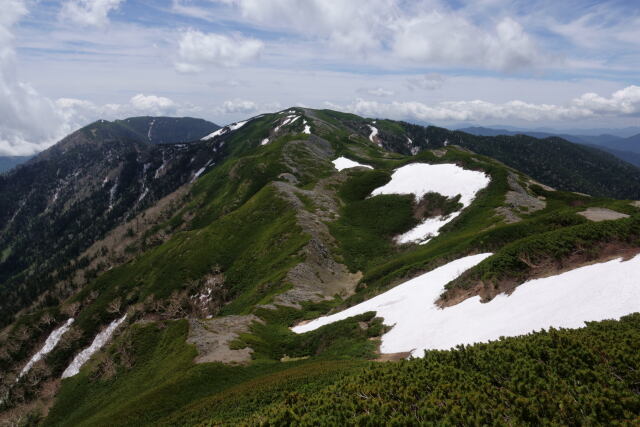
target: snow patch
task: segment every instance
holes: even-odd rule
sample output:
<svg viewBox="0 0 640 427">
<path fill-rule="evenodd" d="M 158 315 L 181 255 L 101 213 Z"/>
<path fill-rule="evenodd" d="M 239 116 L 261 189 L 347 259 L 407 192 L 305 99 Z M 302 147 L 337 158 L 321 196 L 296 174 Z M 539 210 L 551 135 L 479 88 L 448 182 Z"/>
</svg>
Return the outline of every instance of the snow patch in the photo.
<svg viewBox="0 0 640 427">
<path fill-rule="evenodd" d="M 223 135 L 229 132 L 235 131 L 245 125 L 249 120 L 238 122 L 228 125 L 224 126 L 223 128 L 219 129 L 204 137 L 200 140 L 205 141 L 210 140 L 215 138 L 215 137 Z"/>
<path fill-rule="evenodd" d="M 375 127 L 371 125 L 368 125 L 371 131 L 371 133 L 369 136 L 369 140 L 374 143 L 376 143 L 375 138 L 377 137 L 378 133 L 378 129 Z M 375 123 L 374 121 L 373 123 Z"/>
<path fill-rule="evenodd" d="M 140 203 L 147 195 L 149 191 L 150 190 L 146 187 L 144 187 L 143 190 L 142 194 L 140 195 L 138 200 L 137 203 Z"/>
<path fill-rule="evenodd" d="M 105 329 L 96 335 L 91 345 L 79 353 L 65 370 L 60 378 L 67 378 L 78 374 L 81 368 L 91 357 L 94 354 L 102 348 L 109 340 L 116 329 L 123 323 L 127 316 L 127 313 L 124 316 L 111 322 Z"/>
<path fill-rule="evenodd" d="M 303 123 L 304 127 L 303 132 L 305 134 L 311 134 L 311 129 L 309 125 L 308 125 L 306 120 L 304 120 Z"/>
<path fill-rule="evenodd" d="M 288 115 L 290 116 L 285 117 L 283 121 L 277 126 L 274 129 L 274 133 L 277 133 L 282 127 L 293 123 L 302 116 Z"/>
<path fill-rule="evenodd" d="M 490 178 L 482 172 L 464 169 L 454 164 L 440 164 L 412 163 L 396 170 L 392 175 L 391 181 L 385 185 L 374 190 L 372 196 L 383 194 L 413 194 L 418 202 L 426 193 L 435 192 L 450 198 L 460 195 L 460 202 L 464 208 L 470 205 L 478 192 L 489 184 Z M 436 236 L 440 227 L 454 219 L 458 214 L 444 217 L 429 218 L 411 230 L 396 239 L 400 243 L 417 242 L 423 244 L 428 242 L 432 237 Z"/>
<path fill-rule="evenodd" d="M 194 177 L 192 181 L 196 179 L 205 171 L 206 167 L 206 166 L 199 169 L 199 170 L 195 172 Z"/>
<path fill-rule="evenodd" d="M 461 194 L 460 202 L 466 207 L 471 203 L 477 192 L 487 186 L 490 181 L 489 177 L 482 172 L 464 169 L 454 164 L 441 164 L 411 163 L 395 170 L 389 183 L 374 190 L 371 195 L 386 194 L 414 194 L 418 201 L 427 193 L 432 192 L 439 193 L 447 197 L 454 197 Z"/>
<path fill-rule="evenodd" d="M 261 145 L 267 145 L 269 142 L 269 138 L 264 138 L 261 142 L 260 146 Z"/>
<path fill-rule="evenodd" d="M 487 303 L 481 303 L 479 295 L 468 299 L 454 306 L 441 309 L 434 304 L 444 290 L 444 285 L 486 258 L 491 254 L 480 254 L 459 259 L 406 282 L 376 297 L 336 314 L 319 318 L 309 323 L 292 328 L 295 333 L 309 332 L 327 324 L 369 311 L 376 311 L 377 315 L 385 319 L 385 325 L 396 325 L 382 337 L 381 353 L 411 352 L 413 356 L 422 356 L 424 350 L 448 349 L 461 344 L 470 344 L 498 339 L 502 336 L 516 336 L 548 328 L 579 328 L 585 326 L 585 322 L 619 318 L 625 315 L 640 311 L 640 288 L 637 278 L 640 271 L 640 254 L 626 262 L 619 259 L 582 267 L 554 276 L 531 280 L 521 285 L 509 296 L 502 294 Z"/>
<path fill-rule="evenodd" d="M 366 168 L 373 169 L 373 167 L 368 165 L 362 164 L 352 160 L 345 157 L 340 157 L 336 159 L 331 162 L 333 163 L 335 168 L 339 171 L 350 168 L 357 167 L 362 167 Z"/>
<path fill-rule="evenodd" d="M 55 348 L 63 335 L 67 332 L 74 320 L 73 318 L 70 318 L 60 327 L 52 331 L 45 341 L 43 347 L 35 354 L 31 358 L 21 371 L 16 381 L 17 381 L 23 376 L 32 368 L 34 364 L 40 360 Z"/>
<path fill-rule="evenodd" d="M 395 238 L 396 243 L 401 244 L 412 243 L 425 244 L 434 237 L 439 234 L 439 229 L 458 216 L 461 213 L 458 211 L 446 216 L 440 216 L 426 219 L 414 228 L 405 233 L 400 235 Z"/>
</svg>

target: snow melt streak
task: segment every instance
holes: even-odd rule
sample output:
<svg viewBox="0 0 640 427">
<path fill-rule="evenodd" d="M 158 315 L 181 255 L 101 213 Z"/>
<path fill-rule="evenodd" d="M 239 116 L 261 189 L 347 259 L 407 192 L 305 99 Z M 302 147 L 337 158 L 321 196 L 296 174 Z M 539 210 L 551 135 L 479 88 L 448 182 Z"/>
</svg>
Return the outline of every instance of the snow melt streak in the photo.
<svg viewBox="0 0 640 427">
<path fill-rule="evenodd" d="M 67 378 L 78 374 L 80 369 L 91 357 L 94 354 L 99 350 L 107 343 L 118 326 L 126 319 L 127 315 L 125 314 L 124 316 L 111 322 L 103 331 L 97 334 L 92 343 L 92 344 L 77 355 L 63 373 L 62 378 Z"/>
<path fill-rule="evenodd" d="M 376 311 L 378 316 L 383 317 L 387 325 L 396 325 L 382 337 L 381 353 L 393 353 L 412 350 L 412 356 L 422 356 L 423 350 L 448 349 L 457 345 L 495 340 L 502 336 L 516 336 L 551 327 L 577 328 L 585 326 L 583 322 L 617 318 L 640 310 L 640 255 L 624 262 L 620 259 L 582 267 L 554 276 L 531 280 L 519 286 L 511 296 L 501 294 L 488 303 L 481 303 L 478 296 L 466 300 L 454 306 L 440 310 L 434 303 L 443 291 L 444 285 L 491 254 L 480 254 L 459 259 L 402 284 L 385 293 L 339 313 L 317 319 L 307 324 L 293 328 L 293 332 L 300 333 L 310 331 L 327 324 L 369 311 Z"/>
<path fill-rule="evenodd" d="M 60 327 L 52 331 L 46 340 L 42 348 L 35 354 L 31 358 L 19 374 L 18 379 L 27 373 L 32 368 L 34 364 L 40 360 L 55 348 L 63 335 L 67 332 L 74 320 L 73 318 L 70 318 Z"/>
</svg>

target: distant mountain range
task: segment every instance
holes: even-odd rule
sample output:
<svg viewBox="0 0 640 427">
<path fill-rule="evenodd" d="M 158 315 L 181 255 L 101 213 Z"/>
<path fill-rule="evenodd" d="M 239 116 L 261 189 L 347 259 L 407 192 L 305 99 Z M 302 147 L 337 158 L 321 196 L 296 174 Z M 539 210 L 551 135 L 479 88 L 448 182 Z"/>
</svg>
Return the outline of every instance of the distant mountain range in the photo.
<svg viewBox="0 0 640 427">
<path fill-rule="evenodd" d="M 33 156 L 0 156 L 0 173 L 7 171 L 20 164 L 25 162 Z"/>
<path fill-rule="evenodd" d="M 517 135 L 525 135 L 542 139 L 552 137 L 559 137 L 571 142 L 595 147 L 610 153 L 619 158 L 640 167 L 640 133 L 627 137 L 622 137 L 611 134 L 587 135 L 560 133 L 552 133 L 530 130 L 513 130 L 501 128 L 477 127 L 465 127 L 458 130 L 468 133 L 480 136 Z"/>
</svg>

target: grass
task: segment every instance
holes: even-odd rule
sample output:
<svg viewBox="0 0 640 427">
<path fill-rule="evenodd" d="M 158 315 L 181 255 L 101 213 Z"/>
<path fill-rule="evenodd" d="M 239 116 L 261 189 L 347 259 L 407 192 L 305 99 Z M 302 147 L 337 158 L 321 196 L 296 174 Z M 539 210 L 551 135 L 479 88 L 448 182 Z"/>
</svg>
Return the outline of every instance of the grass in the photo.
<svg viewBox="0 0 640 427">
<path fill-rule="evenodd" d="M 639 333 L 640 315 L 635 314 L 616 321 L 594 322 L 580 330 L 553 330 L 445 351 L 427 351 L 424 358 L 392 363 L 374 363 L 357 360 L 323 360 L 313 358 L 283 363 L 260 361 L 248 366 L 227 366 L 219 364 L 192 364 L 196 350 L 185 342 L 188 326 L 185 320 L 169 322 L 161 329 L 155 324 L 137 325 L 130 330 L 134 363 L 130 369 L 120 367 L 112 378 L 102 378 L 96 374 L 95 366 L 86 366 L 78 376 L 64 380 L 56 402 L 43 426 L 203 425 L 271 424 L 332 425 L 449 423 L 454 424 L 484 424 L 507 419 L 516 424 L 540 424 L 546 422 L 565 425 L 606 424 L 635 419 L 640 412 L 640 399 L 637 394 Z M 113 355 L 119 341 L 127 337 L 121 335 L 110 349 Z"/>
<path fill-rule="evenodd" d="M 637 392 L 639 355 L 636 349 L 640 342 L 640 314 L 635 314 L 618 321 L 595 322 L 580 330 L 551 330 L 514 338 L 506 338 L 492 343 L 458 347 L 449 351 L 428 351 L 422 359 L 391 363 L 372 364 L 314 393 L 302 394 L 291 392 L 288 396 L 245 420 L 246 425 L 493 425 L 633 425 L 640 415 L 640 397 Z"/>
<path fill-rule="evenodd" d="M 166 322 L 162 328 L 157 324 L 138 325 L 131 327 L 128 336 L 119 336 L 111 347 L 110 353 L 116 357 L 119 340 L 128 339 L 132 344 L 133 367 L 129 369 L 119 366 L 116 374 L 109 379 L 98 376 L 96 364 L 85 366 L 77 376 L 64 380 L 59 395 L 44 424 L 50 426 L 127 425 L 190 424 L 205 414 L 207 418 L 217 415 L 226 419 L 248 415 L 265 405 L 277 401 L 283 393 L 294 388 L 309 391 L 331 382 L 363 363 L 356 361 L 323 361 L 318 358 L 287 362 L 263 361 L 247 366 L 229 366 L 217 363 L 193 364 L 192 360 L 197 354 L 194 347 L 185 343 L 189 326 L 186 320 Z M 317 349 L 323 344 L 333 341 L 333 356 L 344 349 L 344 332 L 354 333 L 353 326 L 363 319 L 358 318 L 308 336 L 301 335 L 308 349 Z M 360 340 L 362 349 L 372 345 L 363 330 Z M 311 379 L 316 382 L 312 387 L 306 386 Z"/>
<path fill-rule="evenodd" d="M 504 280 L 514 280 L 522 283 L 530 275 L 534 265 L 542 264 L 548 261 L 560 263 L 571 255 L 584 254 L 589 258 L 596 259 L 600 256 L 600 249 L 603 245 L 620 243 L 640 247 L 640 216 L 635 216 L 615 221 L 589 222 L 529 236 L 503 246 L 494 254 L 447 285 L 449 289 L 457 287 L 467 288 L 480 281 L 488 283 L 494 283 Z"/>
</svg>

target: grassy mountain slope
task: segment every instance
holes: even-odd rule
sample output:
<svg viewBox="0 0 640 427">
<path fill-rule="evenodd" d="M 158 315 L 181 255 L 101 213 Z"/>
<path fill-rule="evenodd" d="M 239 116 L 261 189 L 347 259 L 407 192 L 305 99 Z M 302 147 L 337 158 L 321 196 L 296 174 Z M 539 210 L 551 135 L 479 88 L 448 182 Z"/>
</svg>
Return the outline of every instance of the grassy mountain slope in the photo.
<svg viewBox="0 0 640 427">
<path fill-rule="evenodd" d="M 15 312 L 32 303 L 46 290 L 59 283 L 72 280 L 74 265 L 73 260 L 113 228 L 131 219 L 144 210 L 191 181 L 199 169 L 213 166 L 227 155 L 224 148 L 219 149 L 211 142 L 153 145 L 146 142 L 134 131 L 115 122 L 98 121 L 72 134 L 16 169 L 0 177 L 0 324 L 8 324 Z M 177 129 L 173 135 L 187 135 L 184 130 Z"/>
<path fill-rule="evenodd" d="M 387 364 L 370 363 L 386 328 L 373 312 L 300 335 L 292 333 L 289 326 L 356 303 L 461 256 L 490 251 L 496 254 L 465 277 L 465 283 L 510 274 L 524 280 L 530 272 L 503 260 L 517 258 L 520 250 L 535 250 L 536 256 L 556 257 L 557 247 L 570 252 L 573 243 L 587 244 L 584 233 L 599 242 L 618 234 L 628 246 L 638 247 L 636 228 L 640 209 L 627 202 L 543 189 L 522 172 L 504 165 L 518 160 L 518 146 L 542 162 L 557 146 L 560 154 L 575 153 L 569 143 L 552 140 L 536 145 L 529 139 L 475 138 L 468 134 L 384 120 L 371 120 L 348 114 L 297 108 L 256 117 L 243 126 L 204 143 L 188 144 L 201 151 L 204 165 L 220 151 L 225 154 L 199 176 L 170 216 L 158 221 L 137 238 L 139 242 L 160 234 L 163 238 L 138 247 L 128 260 L 97 271 L 77 292 L 59 301 L 46 301 L 25 311 L 0 337 L 3 409 L 17 410 L 42 400 L 46 390 L 60 388 L 44 425 L 172 425 L 260 423 L 372 423 L 446 420 L 462 424 L 498 419 L 535 423 L 543 417 L 559 423 L 605 422 L 630 418 L 639 413 L 635 370 L 620 371 L 635 364 L 631 350 L 636 344 L 637 315 L 622 321 L 591 325 L 583 330 L 544 333 L 446 352 L 430 352 L 425 359 Z M 426 245 L 397 245 L 392 239 L 421 221 L 418 204 L 411 196 L 393 195 L 369 196 L 372 190 L 388 182 L 394 169 L 413 162 L 447 163 L 486 173 L 492 181 L 459 216 Z M 69 362 L 104 326 L 125 313 L 129 316 L 110 344 L 72 378 L 56 381 Z M 16 384 L 16 374 L 54 328 L 72 315 L 76 321 L 57 347 Z M 631 215 L 626 219 L 593 224 L 578 213 L 590 207 L 608 208 Z M 207 363 L 193 363 L 207 347 L 233 354 L 244 352 L 249 357 L 232 365 L 213 358 Z M 538 173 L 560 181 L 570 174 L 586 178 L 582 185 L 596 185 L 574 163 L 565 173 L 555 161 Z M 358 168 L 338 172 L 330 161 L 341 156 L 373 166 L 373 170 Z M 561 411 L 547 398 L 555 386 L 572 397 Z M 221 320 L 246 319 L 248 327 L 230 332 Z M 512 197 L 514 192 L 543 205 L 533 211 Z M 199 341 L 194 334 L 200 324 L 210 343 Z M 501 360 L 500 371 L 493 375 L 490 361 Z M 192 166 L 183 165 L 179 169 L 194 177 Z M 307 418 L 300 405 L 306 405 L 315 418 Z M 606 412 L 600 408 L 613 402 L 619 403 Z M 600 168 L 602 157 L 588 157 Z M 379 130 L 377 138 L 371 138 L 371 125 Z M 497 153 L 497 159 L 482 154 L 483 150 Z M 577 373 L 566 366 L 582 366 Z M 585 262 L 598 261 L 595 253 Z M 532 158 L 522 164 L 532 167 Z"/>
</svg>

